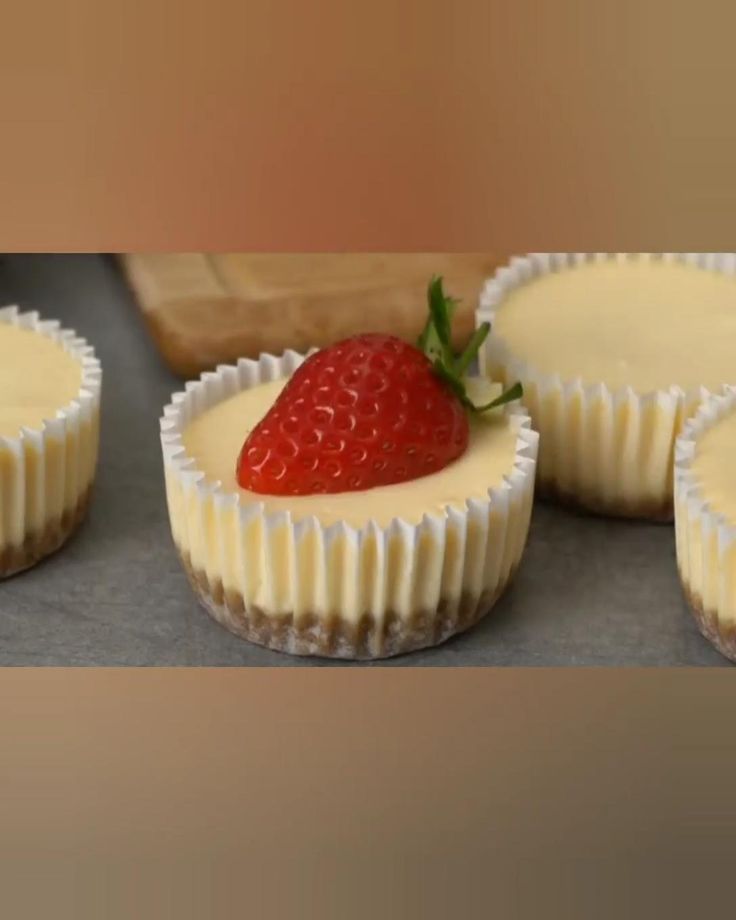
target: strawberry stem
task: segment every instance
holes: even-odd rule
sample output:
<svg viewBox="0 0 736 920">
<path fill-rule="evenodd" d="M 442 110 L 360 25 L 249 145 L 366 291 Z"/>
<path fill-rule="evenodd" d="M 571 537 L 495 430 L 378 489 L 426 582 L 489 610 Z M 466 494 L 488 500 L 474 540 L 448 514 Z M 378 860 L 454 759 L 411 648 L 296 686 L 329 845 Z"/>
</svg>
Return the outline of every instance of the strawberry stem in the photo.
<svg viewBox="0 0 736 920">
<path fill-rule="evenodd" d="M 486 404 L 481 406 L 474 406 L 476 412 L 483 412 L 495 408 L 507 403 L 521 398 L 523 394 L 522 383 L 518 382 L 498 396 L 497 398 Z"/>
<path fill-rule="evenodd" d="M 459 301 L 444 295 L 442 278 L 434 275 L 428 286 L 428 295 L 429 317 L 418 340 L 418 347 L 425 353 L 432 363 L 436 372 L 455 393 L 464 405 L 473 412 L 482 412 L 498 407 L 521 397 L 523 393 L 522 385 L 518 382 L 489 403 L 476 407 L 467 394 L 463 377 L 474 360 L 490 331 L 490 324 L 486 322 L 478 327 L 461 355 L 456 359 L 452 347 L 451 322 Z"/>
</svg>

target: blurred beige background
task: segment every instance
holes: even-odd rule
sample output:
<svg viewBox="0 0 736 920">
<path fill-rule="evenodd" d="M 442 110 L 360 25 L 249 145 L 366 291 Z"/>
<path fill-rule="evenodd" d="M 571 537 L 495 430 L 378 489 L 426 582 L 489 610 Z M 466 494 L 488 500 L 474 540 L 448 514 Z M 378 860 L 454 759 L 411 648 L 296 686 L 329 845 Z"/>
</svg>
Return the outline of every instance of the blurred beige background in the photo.
<svg viewBox="0 0 736 920">
<path fill-rule="evenodd" d="M 420 0 L 359 4 L 330 0 L 250 0 L 246 3 L 180 1 L 175 16 L 162 0 L 118 4 L 73 0 L 59 5 L 30 0 L 4 16 L 0 80 L 0 201 L 0 250 L 266 251 L 589 250 L 722 250 L 736 230 L 736 191 L 731 174 L 736 152 L 736 124 L 731 117 L 734 6 L 726 3 L 691 4 L 628 0 L 609 5 L 563 0 L 554 3 Z"/>
<path fill-rule="evenodd" d="M 727 847 L 736 812 L 724 790 L 732 788 L 733 741 L 724 730 L 732 715 L 728 672 L 423 670 L 216 671 L 176 670 L 0 671 L 0 715 L 3 727 L 0 875 L 7 917 L 106 918 L 298 917 L 303 918 L 560 918 L 722 915 L 730 861 Z"/>
</svg>

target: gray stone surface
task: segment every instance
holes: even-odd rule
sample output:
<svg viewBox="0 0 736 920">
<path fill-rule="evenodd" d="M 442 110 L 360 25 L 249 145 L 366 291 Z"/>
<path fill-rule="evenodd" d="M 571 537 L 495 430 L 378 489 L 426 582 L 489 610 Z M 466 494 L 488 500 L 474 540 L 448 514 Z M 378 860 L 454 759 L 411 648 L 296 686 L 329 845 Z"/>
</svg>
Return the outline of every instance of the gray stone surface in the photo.
<svg viewBox="0 0 736 920">
<path fill-rule="evenodd" d="M 326 666 L 334 663 L 294 658 L 252 646 L 228 634 L 208 618 L 195 601 L 171 544 L 165 505 L 158 434 L 159 411 L 180 383 L 163 368 L 112 260 L 98 256 L 33 256 L 4 256 L 0 260 L 0 304 L 16 302 L 76 329 L 95 345 L 104 367 L 102 443 L 97 485 L 90 516 L 78 535 L 59 553 L 28 572 L 0 584 L 0 665 L 93 665 Z M 699 635 L 682 598 L 676 574 L 673 529 L 667 526 L 617 522 L 572 514 L 550 506 L 536 506 L 528 548 L 515 583 L 491 615 L 477 627 L 441 647 L 386 662 L 388 666 L 583 665 L 729 665 Z"/>
</svg>

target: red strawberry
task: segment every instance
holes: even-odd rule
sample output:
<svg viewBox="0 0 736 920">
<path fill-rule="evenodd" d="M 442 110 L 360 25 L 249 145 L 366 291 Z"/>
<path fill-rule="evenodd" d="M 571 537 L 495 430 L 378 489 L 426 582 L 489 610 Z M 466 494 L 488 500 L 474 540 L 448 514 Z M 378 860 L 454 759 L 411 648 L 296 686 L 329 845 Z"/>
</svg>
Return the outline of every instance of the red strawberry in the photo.
<svg viewBox="0 0 736 920">
<path fill-rule="evenodd" d="M 455 304 L 442 293 L 441 279 L 433 279 L 429 289 L 431 315 L 417 348 L 393 336 L 376 334 L 360 335 L 335 344 L 310 356 L 295 372 L 268 413 L 247 437 L 237 461 L 237 481 L 242 488 L 261 494 L 298 495 L 352 491 L 416 479 L 445 467 L 464 453 L 468 444 L 469 430 L 467 410 L 479 411 L 519 397 L 518 386 L 479 410 L 469 402 L 461 378 L 488 332 L 487 325 L 478 331 L 462 357 L 455 361 L 450 348 L 450 317 Z"/>
</svg>

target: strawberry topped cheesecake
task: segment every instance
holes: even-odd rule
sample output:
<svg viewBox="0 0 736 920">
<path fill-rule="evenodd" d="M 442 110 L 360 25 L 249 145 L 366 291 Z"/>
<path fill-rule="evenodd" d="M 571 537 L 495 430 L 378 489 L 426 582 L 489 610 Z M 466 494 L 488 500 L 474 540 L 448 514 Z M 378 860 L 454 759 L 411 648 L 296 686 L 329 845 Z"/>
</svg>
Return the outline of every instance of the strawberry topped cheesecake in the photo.
<svg viewBox="0 0 736 920">
<path fill-rule="evenodd" d="M 481 326 L 460 358 L 452 354 L 450 328 L 455 302 L 443 293 L 441 279 L 432 279 L 428 291 L 430 317 L 416 347 L 390 335 L 360 335 L 304 357 L 292 352 L 221 368 L 192 382 L 165 409 L 161 427 L 168 504 L 174 540 L 193 586 L 205 608 L 225 627 L 253 642 L 295 654 L 353 658 L 378 658 L 436 644 L 472 625 L 491 608 L 517 568 L 526 541 L 533 497 L 537 437 L 517 402 L 521 387 L 506 389 L 467 374 L 489 329 Z"/>
</svg>

